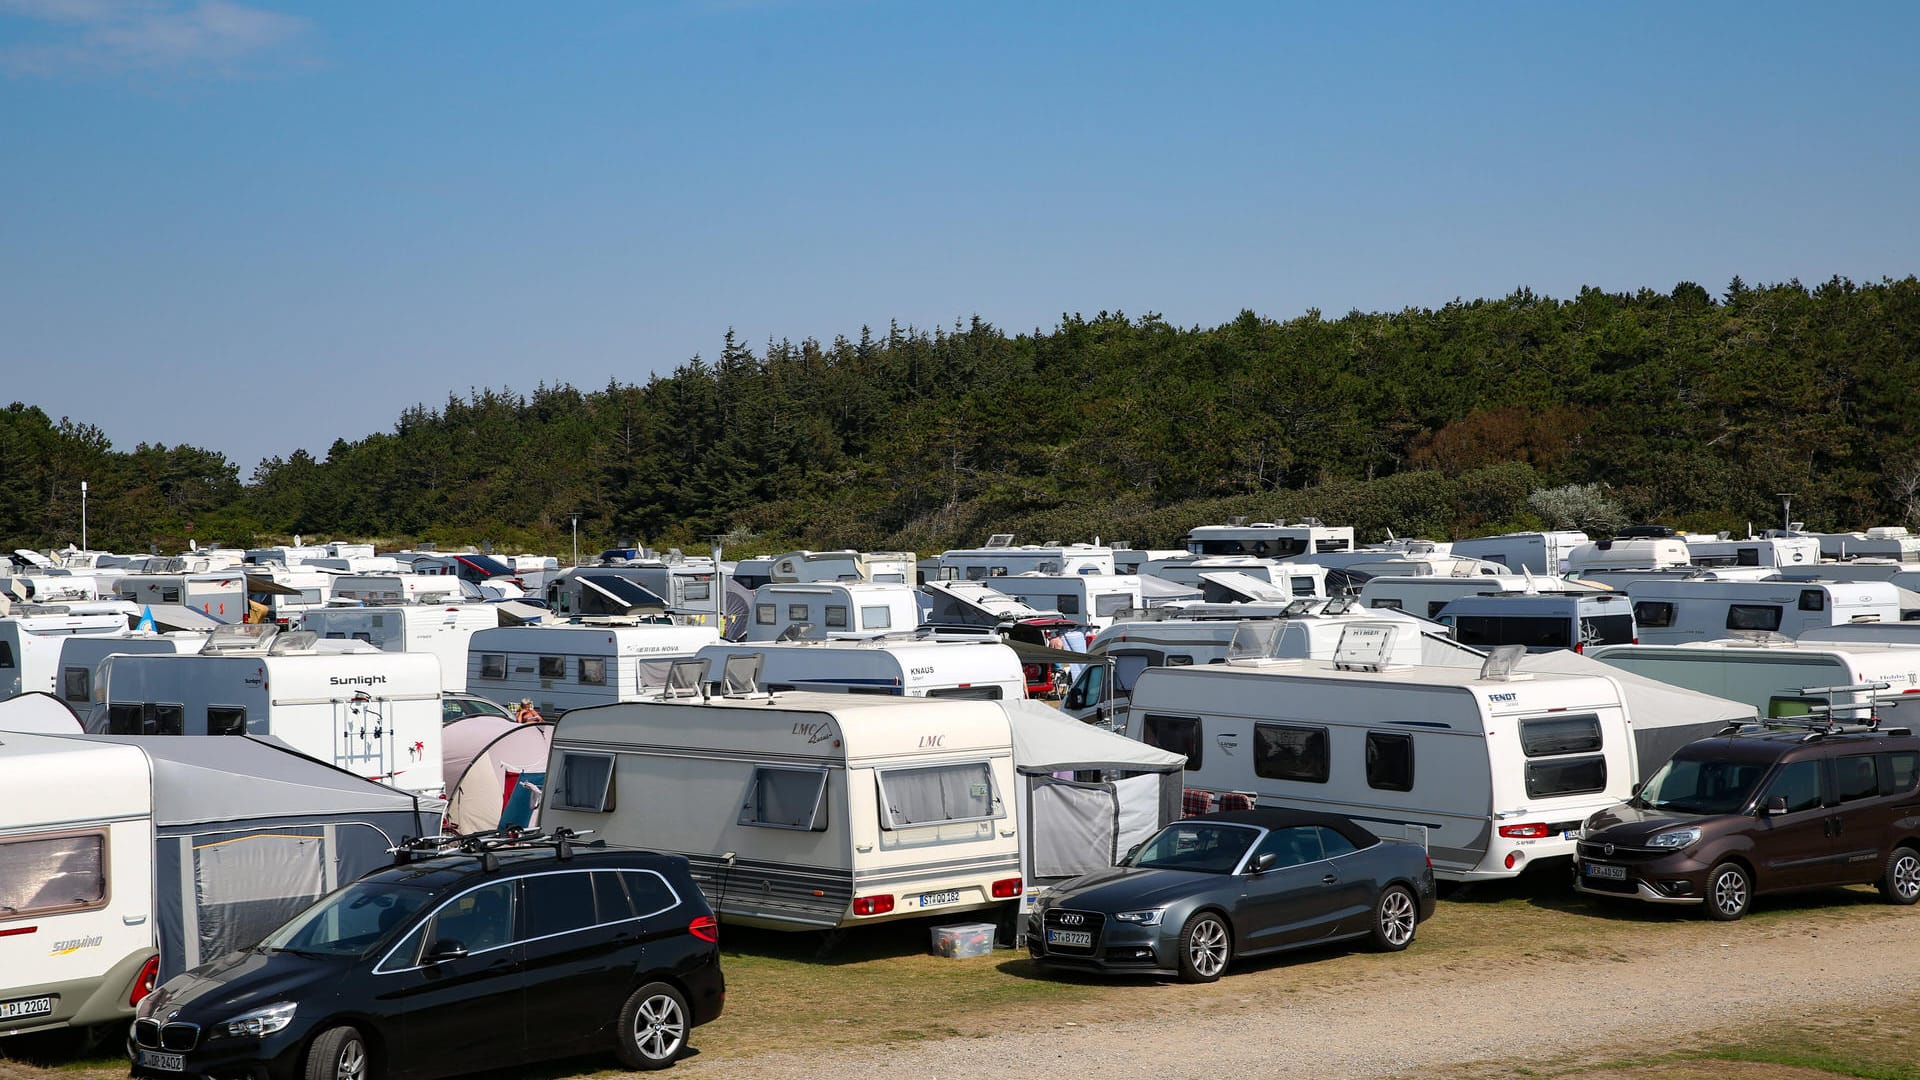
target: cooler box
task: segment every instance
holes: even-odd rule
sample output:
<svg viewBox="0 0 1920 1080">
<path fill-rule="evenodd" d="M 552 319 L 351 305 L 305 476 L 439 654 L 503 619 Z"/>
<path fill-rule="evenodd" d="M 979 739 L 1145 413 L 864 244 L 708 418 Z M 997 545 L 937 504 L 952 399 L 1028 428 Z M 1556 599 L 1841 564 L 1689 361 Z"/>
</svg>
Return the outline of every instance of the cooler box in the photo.
<svg viewBox="0 0 1920 1080">
<path fill-rule="evenodd" d="M 991 923 L 966 923 L 932 927 L 932 951 L 939 956 L 955 958 L 968 958 L 990 955 L 994 946 L 995 936 L 995 925 Z"/>
</svg>

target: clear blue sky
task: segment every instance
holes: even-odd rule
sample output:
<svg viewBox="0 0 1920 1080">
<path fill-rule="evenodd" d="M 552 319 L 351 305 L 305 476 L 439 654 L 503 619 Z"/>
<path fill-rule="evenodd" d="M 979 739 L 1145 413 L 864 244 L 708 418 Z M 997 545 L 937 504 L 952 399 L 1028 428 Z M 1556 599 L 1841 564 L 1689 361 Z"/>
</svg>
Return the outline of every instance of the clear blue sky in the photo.
<svg viewBox="0 0 1920 1080">
<path fill-rule="evenodd" d="M 296 6 L 241 0 L 0 0 L 0 396 L 101 425 L 121 450 L 143 441 L 188 442 L 226 452 L 242 465 L 390 427 L 403 407 L 484 386 L 636 381 L 717 349 L 729 326 L 751 343 L 980 316 L 1012 331 L 1051 326 L 1062 312 L 1156 311 L 1181 324 L 1216 324 L 1246 307 L 1274 317 L 1423 306 L 1529 288 L 1562 297 L 1589 283 L 1610 290 L 1849 276 L 1861 281 L 1920 272 L 1920 4 L 1645 3 L 1641 4 L 885 3 L 854 0 L 663 0 L 614 4 L 330 3 Z"/>
</svg>

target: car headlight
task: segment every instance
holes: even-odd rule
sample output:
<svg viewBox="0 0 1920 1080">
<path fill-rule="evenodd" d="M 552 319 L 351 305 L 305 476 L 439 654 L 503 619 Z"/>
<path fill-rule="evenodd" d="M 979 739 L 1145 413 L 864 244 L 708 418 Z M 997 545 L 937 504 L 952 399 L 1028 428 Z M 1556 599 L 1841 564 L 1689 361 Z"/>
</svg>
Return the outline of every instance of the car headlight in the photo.
<svg viewBox="0 0 1920 1080">
<path fill-rule="evenodd" d="M 1702 834 L 1697 826 L 1666 831 L 1655 835 L 1647 842 L 1650 848 L 1670 849 L 1683 848 L 1698 841 Z"/>
<path fill-rule="evenodd" d="M 297 1002 L 282 1002 L 249 1012 L 212 1026 L 213 1037 L 243 1038 L 247 1037 L 260 1038 L 277 1032 L 287 1027 L 295 1014 Z"/>
<path fill-rule="evenodd" d="M 1160 924 L 1165 909 L 1152 909 L 1148 910 L 1122 912 L 1116 913 L 1114 917 L 1117 921 L 1139 925 L 1151 926 Z"/>
</svg>

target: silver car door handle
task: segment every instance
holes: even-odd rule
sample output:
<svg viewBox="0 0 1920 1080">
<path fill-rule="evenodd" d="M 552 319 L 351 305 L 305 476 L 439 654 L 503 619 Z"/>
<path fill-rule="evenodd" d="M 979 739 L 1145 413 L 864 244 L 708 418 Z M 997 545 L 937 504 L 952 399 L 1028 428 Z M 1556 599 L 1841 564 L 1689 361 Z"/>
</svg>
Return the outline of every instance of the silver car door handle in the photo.
<svg viewBox="0 0 1920 1080">
<path fill-rule="evenodd" d="M 1322 877 L 1322 884 L 1329 885 L 1337 884 L 1338 880 L 1337 875 L 1331 874 L 1327 874 Z"/>
</svg>

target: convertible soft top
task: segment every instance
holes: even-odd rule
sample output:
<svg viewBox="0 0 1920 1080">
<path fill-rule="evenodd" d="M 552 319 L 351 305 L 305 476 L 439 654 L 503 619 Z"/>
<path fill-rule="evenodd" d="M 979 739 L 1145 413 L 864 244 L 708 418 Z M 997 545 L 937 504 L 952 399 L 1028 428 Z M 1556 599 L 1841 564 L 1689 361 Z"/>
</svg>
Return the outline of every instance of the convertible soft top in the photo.
<svg viewBox="0 0 1920 1080">
<path fill-rule="evenodd" d="M 1255 809 L 1210 814 L 1194 820 L 1249 825 L 1270 829 L 1315 825 L 1327 827 L 1343 835 L 1358 848 L 1366 848 L 1380 841 L 1373 833 L 1342 816 L 1294 809 Z"/>
</svg>

